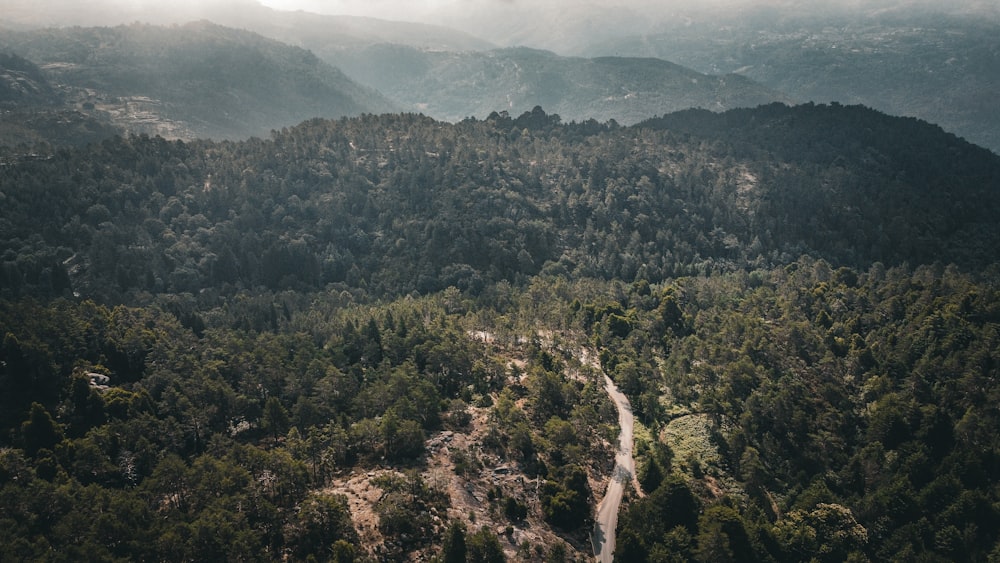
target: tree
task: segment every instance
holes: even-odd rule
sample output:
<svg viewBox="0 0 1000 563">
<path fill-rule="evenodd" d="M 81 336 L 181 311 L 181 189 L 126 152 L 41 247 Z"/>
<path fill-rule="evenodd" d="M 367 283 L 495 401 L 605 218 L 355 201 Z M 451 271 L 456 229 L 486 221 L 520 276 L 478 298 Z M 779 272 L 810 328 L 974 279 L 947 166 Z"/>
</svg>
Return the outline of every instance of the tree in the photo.
<svg viewBox="0 0 1000 563">
<path fill-rule="evenodd" d="M 422 427 L 415 420 L 403 419 L 396 415 L 395 410 L 390 408 L 382 418 L 381 429 L 385 446 L 385 458 L 393 460 L 404 460 L 416 458 L 423 453 L 425 437 Z"/>
<path fill-rule="evenodd" d="M 810 557 L 822 562 L 844 561 L 852 553 L 862 551 L 868 543 L 868 531 L 857 522 L 851 510 L 839 504 L 819 503 L 812 511 L 793 510 L 775 525 L 774 534 L 785 553 L 792 557 Z"/>
<path fill-rule="evenodd" d="M 543 494 L 542 501 L 546 519 L 554 525 L 565 530 L 574 530 L 589 522 L 592 516 L 589 500 L 591 496 L 590 489 L 585 472 L 579 466 L 571 464 L 561 467 L 562 479 L 558 482 L 550 480 L 546 482 Z"/>
<path fill-rule="evenodd" d="M 289 546 L 300 560 L 310 555 L 321 557 L 342 541 L 345 545 L 340 545 L 341 558 L 349 553 L 353 554 L 353 543 L 357 540 L 346 497 L 342 495 L 331 495 L 323 493 L 312 493 L 298 505 L 294 520 L 286 526 L 285 533 Z"/>
<path fill-rule="evenodd" d="M 698 559 L 705 562 L 728 561 L 754 561 L 758 559 L 757 555 L 745 528 L 742 518 L 735 509 L 723 505 L 716 505 L 707 509 L 701 516 L 698 523 L 697 550 Z"/>
<path fill-rule="evenodd" d="M 663 480 L 663 473 L 655 459 L 651 456 L 642 467 L 639 472 L 638 479 L 643 491 L 648 494 L 654 491 L 659 487 Z"/>
<path fill-rule="evenodd" d="M 506 559 L 501 545 L 496 535 L 486 527 L 484 526 L 467 538 L 467 559 L 468 563 L 504 563 Z"/>
<path fill-rule="evenodd" d="M 730 545 L 729 537 L 725 532 L 721 523 L 716 521 L 710 521 L 700 528 L 697 540 L 696 558 L 699 562 L 708 563 L 726 563 L 740 561 L 736 558 Z"/>
<path fill-rule="evenodd" d="M 354 544 L 342 539 L 338 539 L 333 545 L 330 552 L 332 553 L 330 561 L 333 563 L 355 563 L 357 550 Z"/>
<path fill-rule="evenodd" d="M 466 530 L 464 524 L 458 520 L 453 520 L 446 531 L 443 541 L 442 548 L 442 563 L 465 563 L 467 559 L 466 534 Z"/>
<path fill-rule="evenodd" d="M 30 455 L 34 455 L 41 449 L 53 450 L 58 443 L 63 440 L 63 432 L 61 427 L 51 416 L 44 406 L 36 402 L 31 405 L 29 417 L 21 426 L 21 433 L 24 444 L 24 451 Z"/>
<path fill-rule="evenodd" d="M 269 430 L 273 437 L 275 444 L 277 444 L 280 436 L 284 435 L 290 425 L 290 417 L 288 412 L 277 397 L 272 396 L 267 399 L 264 408 L 262 422 L 263 428 Z"/>
</svg>

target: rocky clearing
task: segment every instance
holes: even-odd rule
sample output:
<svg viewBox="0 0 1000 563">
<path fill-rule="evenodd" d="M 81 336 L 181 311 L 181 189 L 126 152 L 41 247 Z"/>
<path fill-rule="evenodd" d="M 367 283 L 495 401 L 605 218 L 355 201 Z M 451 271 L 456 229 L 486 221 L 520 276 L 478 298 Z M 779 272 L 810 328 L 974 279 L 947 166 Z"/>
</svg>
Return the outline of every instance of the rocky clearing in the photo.
<svg viewBox="0 0 1000 563">
<path fill-rule="evenodd" d="M 463 521 L 469 533 L 484 527 L 496 533 L 509 561 L 541 560 L 557 544 L 565 546 L 568 561 L 590 561 L 594 559 L 589 538 L 584 535 L 571 537 L 555 531 L 544 520 L 538 493 L 543 480 L 526 476 L 516 464 L 485 450 L 481 445 L 490 428 L 490 407 L 469 406 L 471 421 L 466 427 L 442 430 L 429 435 L 425 444 L 426 454 L 416 467 L 429 487 L 447 493 L 449 506 L 444 514 L 433 511 L 429 514 L 439 532 L 443 532 L 450 520 Z M 372 482 L 387 473 L 400 472 L 405 468 L 375 467 L 367 469 L 355 469 L 333 480 L 326 492 L 345 495 L 360 541 L 368 556 L 376 560 L 387 560 L 385 553 L 391 553 L 393 546 L 386 543 L 396 541 L 381 534 L 376 507 L 385 492 Z M 587 469 L 595 507 L 604 495 L 614 462 L 614 446 L 605 442 L 608 460 L 593 460 Z M 504 497 L 512 497 L 528 506 L 528 515 L 524 521 L 513 523 L 504 516 L 500 502 L 491 502 L 491 497 L 499 489 Z M 422 548 L 409 552 L 407 561 L 426 561 L 438 553 L 436 548 Z M 518 357 L 508 357 L 509 374 L 523 373 L 525 361 Z M 472 469 L 464 474 L 456 473 L 456 456 L 460 459 L 464 455 Z M 490 339 L 474 333 L 474 338 L 490 345 Z"/>
</svg>

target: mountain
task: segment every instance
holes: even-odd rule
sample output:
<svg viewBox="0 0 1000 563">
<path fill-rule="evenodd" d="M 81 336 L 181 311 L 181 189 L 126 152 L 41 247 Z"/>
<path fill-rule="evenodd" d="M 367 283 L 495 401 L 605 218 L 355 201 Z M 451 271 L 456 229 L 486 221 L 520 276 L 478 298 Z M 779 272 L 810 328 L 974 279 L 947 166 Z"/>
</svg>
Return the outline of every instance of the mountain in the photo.
<svg viewBox="0 0 1000 563">
<path fill-rule="evenodd" d="M 66 107 L 108 120 L 123 130 L 160 135 L 170 138 L 233 138 L 268 135 L 270 131 L 313 117 L 336 117 L 391 110 L 394 106 L 372 90 L 361 87 L 308 51 L 290 47 L 248 32 L 202 22 L 166 27 L 139 24 L 109 28 L 71 28 L 16 32 L 0 32 L 0 49 L 13 52 L 39 66 L 50 83 L 57 86 Z"/>
<path fill-rule="evenodd" d="M 395 54 L 453 77 L 446 83 L 431 76 L 396 85 L 375 77 L 368 84 L 381 83 L 407 109 L 425 107 L 435 117 L 455 119 L 500 109 L 497 99 L 513 114 L 538 104 L 567 117 L 578 115 L 557 105 L 545 88 L 510 80 L 498 86 L 514 88 L 497 95 L 484 86 L 472 85 L 450 91 L 449 82 L 464 81 L 461 71 L 477 72 L 489 65 L 468 52 L 489 50 L 495 45 L 546 49 L 563 55 L 661 58 L 710 75 L 738 74 L 751 79 L 790 102 L 862 104 L 892 114 L 922 118 L 996 152 L 1000 149 L 1000 123 L 990 101 L 999 84 L 997 42 L 1000 15 L 994 1 L 943 3 L 903 0 L 832 3 L 771 2 L 681 5 L 652 2 L 609 3 L 552 1 L 533 5 L 511 2 L 439 2 L 424 16 L 452 27 L 272 10 L 252 0 L 229 0 L 219 3 L 183 2 L 173 3 L 105 1 L 83 4 L 61 0 L 46 0 L 41 10 L 37 2 L 14 0 L 0 17 L 8 27 L 25 29 L 46 25 L 94 24 L 104 21 L 153 21 L 183 23 L 198 18 L 248 30 L 313 51 L 321 60 L 346 67 L 352 58 L 393 68 L 374 51 L 390 49 L 381 44 L 403 45 L 421 50 L 464 53 L 452 60 L 460 71 L 449 72 L 440 55 Z M 605 114 L 582 116 L 600 118 L 629 110 L 610 110 L 617 96 L 633 93 L 629 86 L 600 90 L 608 104 L 577 100 Z M 520 88 L 538 90 L 545 99 L 510 106 L 506 94 L 516 99 Z M 717 100 L 710 95 L 693 103 L 669 105 L 670 110 L 689 106 L 716 107 Z M 437 103 L 425 94 L 441 84 L 449 99 Z M 373 74 L 358 61 L 349 74 L 357 76 Z M 462 96 L 467 93 L 492 102 L 478 106 Z M 659 102 L 650 100 L 639 107 L 657 107 Z"/>
<path fill-rule="evenodd" d="M 14 54 L 8 54 L 0 53 L 0 106 L 11 107 L 19 105 L 49 105 L 57 103 L 58 98 L 52 86 L 38 67 L 29 61 Z"/>
<path fill-rule="evenodd" d="M 618 40 L 667 33 L 685 34 L 694 30 L 717 30 L 751 25 L 760 28 L 780 26 L 792 22 L 820 25 L 825 21 L 850 19 L 864 21 L 892 18 L 899 20 L 917 18 L 928 20 L 957 17 L 969 20 L 1000 22 L 1000 7 L 993 0 L 958 0 L 946 3 L 929 0 L 861 0 L 839 1 L 767 0 L 715 0 L 703 2 L 664 2 L 655 0 L 553 0 L 532 3 L 500 2 L 489 0 L 439 0 L 417 17 L 466 31 L 502 47 L 527 46 L 575 56 L 628 55 L 602 49 Z"/>
<path fill-rule="evenodd" d="M 327 61 L 345 49 L 356 49 L 383 43 L 409 46 L 425 50 L 457 52 L 487 50 L 496 47 L 489 42 L 448 27 L 421 23 L 393 21 L 367 17 L 316 14 L 302 11 L 292 12 L 281 11 L 260 7 L 246 10 L 220 10 L 208 16 L 213 20 L 224 25 L 248 29 L 277 40 L 308 49 Z"/>
<path fill-rule="evenodd" d="M 514 116 L 539 105 L 567 120 L 615 120 L 629 125 L 656 115 L 693 107 L 701 107 L 718 111 L 736 107 L 749 107 L 785 99 L 781 94 L 767 89 L 739 75 L 710 76 L 658 59 L 603 57 L 592 59 L 561 57 L 550 52 L 524 48 L 515 48 L 463 53 L 431 51 L 396 45 L 375 45 L 359 50 L 345 51 L 331 61 L 357 80 L 381 91 L 401 106 L 414 109 L 439 119 L 454 121 L 470 116 L 484 117 L 494 111 L 506 111 Z"/>
<path fill-rule="evenodd" d="M 866 105 L 891 114 L 920 117 L 992 150 L 1000 151 L 1000 115 L 994 110 L 993 94 L 1000 86 L 1000 20 L 967 16 L 909 15 L 898 12 L 868 14 L 864 17 L 789 17 L 776 10 L 746 13 L 743 19 L 689 21 L 687 25 L 671 25 L 665 30 L 591 45 L 587 52 L 593 55 L 607 53 L 666 58 L 702 72 L 741 74 L 796 100 Z"/>
<path fill-rule="evenodd" d="M 124 141 L 46 159 L 8 162 L 18 173 L 1 180 L 5 252 L 12 256 L 3 286 L 16 294 L 40 284 L 49 291 L 112 296 L 141 291 L 195 292 L 202 288 L 320 288 L 332 283 L 387 296 L 457 287 L 466 290 L 546 272 L 605 278 L 661 280 L 678 275 L 781 264 L 806 254 L 851 267 L 944 261 L 973 269 L 997 261 L 1000 158 L 922 121 L 890 117 L 862 107 L 772 105 L 718 114 L 703 110 L 681 112 L 626 128 L 589 122 L 565 125 L 539 108 L 513 119 L 496 113 L 487 121 L 470 120 L 452 125 L 413 115 L 384 115 L 337 122 L 313 120 L 278 134 L 271 140 L 234 144 L 174 144 L 158 139 Z M 61 171 L 74 170 L 70 183 Z"/>
<path fill-rule="evenodd" d="M 379 43 L 401 44 L 427 49 L 457 51 L 490 49 L 496 46 L 466 33 L 445 26 L 376 18 L 320 14 L 303 11 L 274 10 L 254 0 L 231 0 L 207 2 L 184 0 L 168 4 L 147 0 L 97 0 L 83 4 L 61 0 L 7 0 L 0 22 L 10 28 L 33 29 L 52 27 L 124 25 L 139 22 L 164 25 L 185 24 L 194 21 L 209 20 L 220 25 L 253 31 L 270 38 L 310 50 L 324 58 L 326 52 L 349 47 L 356 48 Z"/>
<path fill-rule="evenodd" d="M 0 113 L 3 123 L 0 127 L 0 145 L 12 146 L 23 143 L 30 144 L 49 142 L 59 145 L 80 145 L 103 139 L 116 134 L 119 130 L 106 119 L 101 119 L 65 105 L 60 91 L 50 83 L 44 72 L 36 65 L 16 55 L 0 53 Z"/>
<path fill-rule="evenodd" d="M 531 3 L 478 1 L 466 3 L 467 9 L 455 9 L 457 2 L 440 2 L 431 16 L 451 27 L 468 31 L 501 47 L 523 46 L 556 52 L 561 55 L 582 55 L 589 45 L 606 42 L 627 35 L 633 35 L 653 31 L 672 10 L 672 3 L 656 2 L 582 1 L 551 0 Z M 605 56 L 616 53 L 599 53 Z"/>
<path fill-rule="evenodd" d="M 739 75 L 711 76 L 694 72 L 662 60 L 616 57 L 588 59 L 560 57 L 550 52 L 524 48 L 494 49 L 492 44 L 447 27 L 369 18 L 277 11 L 249 1 L 217 6 L 207 5 L 194 12 L 188 5 L 173 15 L 161 13 L 155 6 L 146 6 L 145 11 L 133 12 L 126 9 L 116 17 L 133 17 L 181 22 L 186 14 L 199 16 L 226 26 L 251 30 L 269 38 L 305 48 L 358 81 L 387 95 L 397 107 L 423 112 L 435 118 L 454 121 L 473 115 L 483 117 L 494 111 L 506 111 L 515 115 L 539 105 L 570 120 L 612 119 L 629 124 L 672 111 L 694 107 L 722 110 L 734 107 L 749 107 L 773 101 L 790 101 L 784 94 L 761 87 Z M 598 21 L 609 22 L 614 9 L 598 18 L 587 16 L 596 27 Z M 604 37 L 591 30 L 586 35 L 586 43 Z M 621 17 L 638 18 L 638 14 L 620 12 Z M 37 15 L 37 11 L 25 9 L 24 13 Z M 30 25 L 30 18 L 21 25 Z"/>
<path fill-rule="evenodd" d="M 56 552 L 71 560 L 455 560 L 534 561 L 590 558 L 594 509 L 604 485 L 617 478 L 615 454 L 635 455 L 639 485 L 626 503 L 616 531 L 616 556 L 624 560 L 777 561 L 988 560 L 1000 541 L 1000 413 L 1000 253 L 1000 156 L 917 119 L 893 117 L 861 106 L 773 104 L 719 113 L 689 109 L 627 127 L 593 121 L 567 124 L 541 110 L 447 123 L 411 113 L 310 120 L 262 139 L 183 142 L 135 134 L 78 147 L 0 148 L 0 497 L 0 546 L 15 559 L 42 560 Z M 614 447 L 619 412 L 608 399 L 611 382 L 627 396 L 636 420 L 635 443 Z"/>
</svg>

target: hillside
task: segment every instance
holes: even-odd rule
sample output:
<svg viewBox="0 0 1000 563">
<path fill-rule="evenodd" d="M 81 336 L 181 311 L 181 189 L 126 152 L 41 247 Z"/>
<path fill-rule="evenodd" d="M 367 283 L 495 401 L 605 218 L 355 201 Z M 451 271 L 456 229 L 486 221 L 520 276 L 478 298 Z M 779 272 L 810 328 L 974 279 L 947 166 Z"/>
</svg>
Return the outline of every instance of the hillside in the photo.
<svg viewBox="0 0 1000 563">
<path fill-rule="evenodd" d="M 605 374 L 628 396 L 634 414 L 638 488 L 629 484 L 616 534 L 616 557 L 630 561 L 779 561 L 986 560 L 1000 552 L 998 397 L 1000 157 L 925 122 L 850 105 L 771 105 L 718 113 L 691 109 L 626 127 L 592 120 L 569 125 L 541 110 L 448 123 L 412 114 L 310 120 L 262 139 L 186 142 L 134 134 L 80 147 L 0 148 L 0 515 L 0 549 L 14 559 L 39 560 L 56 553 L 73 560 L 413 560 L 588 561 L 597 502 L 614 473 L 617 412 L 603 389 Z"/>
<path fill-rule="evenodd" d="M 866 105 L 891 114 L 913 116 L 932 122 L 975 143 L 1000 152 L 1000 122 L 991 97 L 1000 85 L 1000 47 L 996 39 L 1000 26 L 995 19 L 934 15 L 917 16 L 898 13 L 852 18 L 842 16 L 822 18 L 784 17 L 779 11 L 761 12 L 739 20 L 700 20 L 688 26 L 668 26 L 667 30 L 591 45 L 585 52 L 592 55 L 609 53 L 666 58 L 699 71 L 716 74 L 737 73 L 788 95 L 792 100 Z"/>
<path fill-rule="evenodd" d="M 62 146 L 81 145 L 111 137 L 121 132 L 110 121 L 67 106 L 63 101 L 60 91 L 50 83 L 44 72 L 36 65 L 16 55 L 0 53 L 0 114 L 2 121 L 0 128 L 0 146 L 14 146 L 23 143 L 29 145 L 46 142 Z"/>
<path fill-rule="evenodd" d="M 998 157 L 918 120 L 894 118 L 860 107 L 772 105 L 749 110 L 681 112 L 625 129 L 591 122 L 564 126 L 539 108 L 513 119 L 495 114 L 487 120 L 447 124 L 412 115 L 369 117 L 344 121 L 313 120 L 264 140 L 237 144 L 177 144 L 147 137 L 122 140 L 40 161 L 20 161 L 13 153 L 6 164 L 18 173 L 1 179 L 5 251 L 10 253 L 4 286 L 11 295 L 44 287 L 57 295 L 71 288 L 85 295 L 118 296 L 137 291 L 195 291 L 208 286 L 227 291 L 257 287 L 304 289 L 340 284 L 382 295 L 435 291 L 451 285 L 472 290 L 504 279 L 515 281 L 543 272 L 607 278 L 661 280 L 672 276 L 781 264 L 807 253 L 840 265 L 865 267 L 878 260 L 888 265 L 944 261 L 975 268 L 998 259 Z"/>
<path fill-rule="evenodd" d="M 0 54 L 0 106 L 6 109 L 23 105 L 36 105 L 43 106 L 57 103 L 58 98 L 53 88 L 37 65 L 14 54 Z"/>
<path fill-rule="evenodd" d="M 72 28 L 19 32 L 0 32 L 0 48 L 16 54 L 41 68 L 47 81 L 58 89 L 65 108 L 87 113 L 100 120 L 109 121 L 124 131 L 162 135 L 168 138 L 232 138 L 267 135 L 271 130 L 294 124 L 311 117 L 335 117 L 390 110 L 392 105 L 374 92 L 360 86 L 307 51 L 268 40 L 254 34 L 202 22 L 176 27 L 161 27 L 137 24 L 112 28 Z"/>
<path fill-rule="evenodd" d="M 373 18 L 336 15 L 324 15 L 305 12 L 287 12 L 258 8 L 247 10 L 222 10 L 211 15 L 212 20 L 224 25 L 248 29 L 277 40 L 308 49 L 324 60 L 334 60 L 343 50 L 356 49 L 379 44 L 390 44 L 403 45 L 425 50 L 458 52 L 487 50 L 495 47 L 491 43 L 459 31 L 442 26 Z"/>
<path fill-rule="evenodd" d="M 632 124 L 656 115 L 693 107 L 701 107 L 717 111 L 738 107 L 751 107 L 773 101 L 783 101 L 785 97 L 738 75 L 708 76 L 659 59 L 604 57 L 592 59 L 560 57 L 550 52 L 519 48 L 463 53 L 430 51 L 395 45 L 377 45 L 356 51 L 345 51 L 330 60 L 353 78 L 382 92 L 402 106 L 443 120 L 456 121 L 471 116 L 484 117 L 494 110 L 504 110 L 515 116 L 538 105 L 568 121 L 615 120 L 624 124 Z"/>
<path fill-rule="evenodd" d="M 252 31 L 273 39 L 310 50 L 322 57 L 324 52 L 383 43 L 401 44 L 427 49 L 457 51 L 488 49 L 494 47 L 491 43 L 455 29 L 444 26 L 393 20 L 393 18 L 377 18 L 319 14 L 306 11 L 286 11 L 269 8 L 254 0 L 229 0 L 213 2 L 182 0 L 167 5 L 149 0 L 94 0 L 83 4 L 62 0 L 7 0 L 4 11 L 0 16 L 0 27 L 26 30 L 53 27 L 125 25 L 138 22 L 166 25 L 181 25 L 193 21 L 208 20 L 224 26 Z"/>
</svg>

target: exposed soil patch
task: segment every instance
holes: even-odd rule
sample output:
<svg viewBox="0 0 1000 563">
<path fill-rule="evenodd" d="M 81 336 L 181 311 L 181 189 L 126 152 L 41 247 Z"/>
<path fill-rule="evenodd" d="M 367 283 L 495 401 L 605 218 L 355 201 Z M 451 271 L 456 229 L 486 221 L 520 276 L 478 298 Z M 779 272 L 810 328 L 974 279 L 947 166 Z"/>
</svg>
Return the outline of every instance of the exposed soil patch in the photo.
<svg viewBox="0 0 1000 563">
<path fill-rule="evenodd" d="M 497 535 L 509 561 L 541 561 L 554 545 L 563 544 L 569 561 L 592 561 L 593 557 L 589 540 L 584 532 L 578 537 L 569 537 L 554 530 L 544 519 L 539 493 L 543 480 L 527 476 L 517 463 L 507 461 L 482 446 L 490 430 L 490 407 L 469 406 L 470 422 L 465 427 L 440 430 L 429 435 L 425 443 L 426 453 L 417 468 L 428 487 L 445 493 L 451 503 L 446 513 L 429 515 L 443 530 L 451 520 L 463 521 L 469 534 L 485 526 Z M 376 506 L 386 492 L 372 482 L 387 473 L 397 472 L 396 468 L 356 468 L 334 479 L 326 491 L 346 496 L 364 554 L 376 560 L 387 560 L 386 555 L 399 547 L 379 529 L 379 519 Z M 612 453 L 606 463 L 594 459 L 587 469 L 590 485 L 596 496 L 603 496 L 613 463 Z M 527 361 L 509 352 L 506 356 L 511 384 L 522 384 L 514 377 L 522 377 Z M 434 542 L 432 547 L 423 547 L 410 551 L 405 558 L 410 561 L 426 561 L 438 553 L 440 542 Z M 508 498 L 525 508 L 526 518 L 512 521 L 503 511 Z M 482 335 L 473 335 L 488 345 L 494 344 Z M 607 443 L 608 452 L 614 451 Z"/>
</svg>

